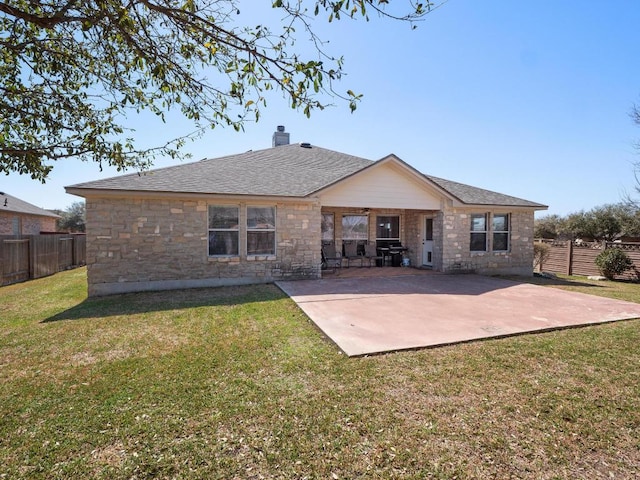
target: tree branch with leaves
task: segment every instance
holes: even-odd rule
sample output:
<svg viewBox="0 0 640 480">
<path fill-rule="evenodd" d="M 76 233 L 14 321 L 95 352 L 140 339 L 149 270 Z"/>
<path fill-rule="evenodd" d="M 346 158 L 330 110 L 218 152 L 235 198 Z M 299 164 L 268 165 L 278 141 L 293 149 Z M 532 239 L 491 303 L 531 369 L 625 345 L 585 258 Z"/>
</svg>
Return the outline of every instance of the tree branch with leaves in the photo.
<svg viewBox="0 0 640 480">
<path fill-rule="evenodd" d="M 324 51 L 324 43 L 314 32 L 314 21 L 367 18 L 370 12 L 416 25 L 432 8 L 432 4 L 405 0 L 395 3 L 392 10 L 388 0 L 272 0 L 272 7 L 283 14 L 279 26 L 261 25 L 249 27 L 239 24 L 240 0 L 88 0 L 49 0 L 42 2 L 27 0 L 0 1 L 0 173 L 18 172 L 44 182 L 58 159 L 74 158 L 123 169 L 147 169 L 157 155 L 177 157 L 186 140 L 196 138 L 209 128 L 228 126 L 240 131 L 246 121 L 257 121 L 263 108 L 267 107 L 266 93 L 278 90 L 294 109 L 300 109 L 307 116 L 328 106 L 333 99 L 346 102 L 353 112 L 362 96 L 351 90 L 337 91 L 337 85 L 344 73 L 344 61 Z M 192 133 L 151 148 L 140 148 L 125 123 L 128 113 L 152 112 L 164 121 L 166 113 L 176 108 L 195 125 Z M 299 26 L 315 47 L 313 58 L 303 57 L 296 49 Z M 398 14 L 399 3 L 405 11 Z"/>
</svg>

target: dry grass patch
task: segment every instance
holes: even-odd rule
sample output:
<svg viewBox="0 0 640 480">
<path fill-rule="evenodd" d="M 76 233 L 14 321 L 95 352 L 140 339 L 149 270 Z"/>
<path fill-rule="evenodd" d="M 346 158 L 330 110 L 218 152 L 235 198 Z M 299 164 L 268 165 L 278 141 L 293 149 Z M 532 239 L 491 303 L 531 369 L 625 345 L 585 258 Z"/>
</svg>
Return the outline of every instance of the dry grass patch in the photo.
<svg viewBox="0 0 640 480">
<path fill-rule="evenodd" d="M 106 467 L 117 469 L 121 468 L 125 460 L 126 452 L 123 443 L 119 441 L 114 444 L 101 446 L 101 447 L 91 451 L 91 458 L 96 463 L 98 471 Z"/>
<path fill-rule="evenodd" d="M 348 359 L 320 334 L 299 309 L 273 285 L 125 295 L 87 301 L 82 269 L 0 290 L 0 382 L 0 478 L 210 478 L 214 479 L 305 478 L 413 478 L 632 479 L 640 475 L 640 350 L 640 323 L 633 321 L 412 352 Z M 45 291 L 47 302 L 37 303 Z M 33 305 L 28 313 L 19 305 Z"/>
<path fill-rule="evenodd" d="M 623 281 L 597 280 L 590 280 L 586 277 L 577 276 L 557 275 L 557 278 L 531 277 L 504 277 L 520 282 L 524 281 L 535 284 L 564 290 L 573 291 L 610 298 L 640 303 L 640 283 L 636 282 Z"/>
</svg>

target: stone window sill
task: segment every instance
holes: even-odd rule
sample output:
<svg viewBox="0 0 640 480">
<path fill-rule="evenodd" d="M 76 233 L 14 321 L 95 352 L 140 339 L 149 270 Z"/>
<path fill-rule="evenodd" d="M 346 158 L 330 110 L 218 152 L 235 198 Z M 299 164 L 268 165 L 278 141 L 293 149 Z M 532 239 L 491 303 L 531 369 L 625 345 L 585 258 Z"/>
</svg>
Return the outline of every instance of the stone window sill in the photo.
<svg viewBox="0 0 640 480">
<path fill-rule="evenodd" d="M 237 256 L 209 256 L 208 258 L 208 262 L 221 263 L 239 263 L 241 257 Z"/>
<path fill-rule="evenodd" d="M 274 261 L 278 258 L 274 255 L 253 255 L 249 256 L 249 255 L 246 257 L 247 261 Z"/>
</svg>

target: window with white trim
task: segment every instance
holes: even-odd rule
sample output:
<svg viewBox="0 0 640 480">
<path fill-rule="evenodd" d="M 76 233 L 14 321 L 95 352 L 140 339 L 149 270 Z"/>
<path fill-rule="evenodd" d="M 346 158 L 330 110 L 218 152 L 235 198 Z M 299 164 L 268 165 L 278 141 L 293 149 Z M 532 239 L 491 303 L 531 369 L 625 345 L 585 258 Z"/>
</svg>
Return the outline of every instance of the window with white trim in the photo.
<svg viewBox="0 0 640 480">
<path fill-rule="evenodd" d="M 494 214 L 492 218 L 492 250 L 501 252 L 505 251 L 509 251 L 510 223 L 509 214 Z"/>
<path fill-rule="evenodd" d="M 471 214 L 470 249 L 471 252 L 482 252 L 487 251 L 487 214 Z"/>
<path fill-rule="evenodd" d="M 275 255 L 276 231 L 276 206 L 247 206 L 247 255 Z"/>
<path fill-rule="evenodd" d="M 240 253 L 238 252 L 239 236 L 239 206 L 210 205 L 208 209 L 208 231 L 209 235 L 208 244 L 209 256 L 236 256 Z"/>
</svg>

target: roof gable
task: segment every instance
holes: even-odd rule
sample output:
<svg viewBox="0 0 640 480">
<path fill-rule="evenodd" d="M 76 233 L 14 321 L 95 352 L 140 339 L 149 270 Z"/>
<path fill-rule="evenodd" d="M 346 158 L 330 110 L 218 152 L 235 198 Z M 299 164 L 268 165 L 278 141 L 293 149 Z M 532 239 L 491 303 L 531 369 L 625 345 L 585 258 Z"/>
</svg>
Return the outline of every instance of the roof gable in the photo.
<svg viewBox="0 0 640 480">
<path fill-rule="evenodd" d="M 335 206 L 369 208 L 387 208 L 437 210 L 442 209 L 442 201 L 446 198 L 446 194 L 425 180 L 420 173 L 410 168 L 396 157 L 391 155 L 362 169 L 348 177 L 340 180 L 317 193 L 323 206 Z"/>
<path fill-rule="evenodd" d="M 344 206 L 367 206 L 362 203 L 368 196 L 356 198 L 366 190 L 371 202 L 370 207 L 378 207 L 381 200 L 388 201 L 384 205 L 388 208 L 405 208 L 440 209 L 439 200 L 451 200 L 456 206 L 501 206 L 546 209 L 545 205 L 519 198 L 424 174 L 405 162 L 393 153 L 338 181 L 334 184 L 324 188 L 324 192 L 319 192 L 324 204 L 333 205 L 342 200 Z M 387 173 L 377 172 L 383 175 L 384 179 L 372 176 L 372 171 L 384 169 Z M 418 197 L 416 188 L 420 188 L 422 195 Z M 398 176 L 404 177 L 404 183 Z M 369 185 L 361 184 L 369 181 Z M 411 184 L 406 182 L 413 180 Z"/>
</svg>

